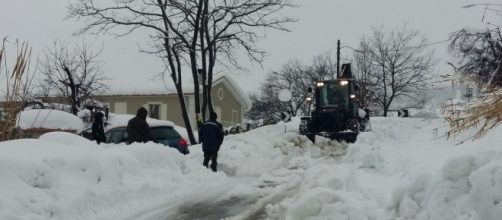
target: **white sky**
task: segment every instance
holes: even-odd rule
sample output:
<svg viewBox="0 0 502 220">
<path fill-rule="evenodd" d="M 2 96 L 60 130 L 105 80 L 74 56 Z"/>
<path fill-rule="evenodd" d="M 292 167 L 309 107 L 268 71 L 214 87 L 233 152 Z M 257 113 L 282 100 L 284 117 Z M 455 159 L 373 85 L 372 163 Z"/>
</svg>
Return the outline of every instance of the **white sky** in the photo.
<svg viewBox="0 0 502 220">
<path fill-rule="evenodd" d="M 281 33 L 269 31 L 264 39 L 260 43 L 260 48 L 268 52 L 267 56 L 262 69 L 257 65 L 251 65 L 248 72 L 239 72 L 234 75 L 244 90 L 249 92 L 257 89 L 265 74 L 273 70 L 277 70 L 290 59 L 298 59 L 305 63 L 309 63 L 312 57 L 329 51 L 334 54 L 336 47 L 336 40 L 340 39 L 343 44 L 355 47 L 363 35 L 370 34 L 372 26 L 384 25 L 388 29 L 400 26 L 406 21 L 410 27 L 418 29 L 426 35 L 431 42 L 446 40 L 449 33 L 464 27 L 482 27 L 482 8 L 461 9 L 462 6 L 481 1 L 449 0 L 355 0 L 351 1 L 331 0 L 317 0 L 297 1 L 303 5 L 298 8 L 288 10 L 283 13 L 299 18 L 298 22 L 290 25 L 291 33 Z M 52 0 L 48 1 L 32 0 L 0 0 L 0 38 L 7 36 L 12 43 L 15 39 L 28 40 L 35 53 L 39 53 L 56 39 L 73 40 L 72 33 L 82 26 L 82 23 L 74 20 L 64 20 L 68 0 Z M 102 56 L 105 66 L 105 73 L 113 80 L 108 83 L 114 86 L 123 86 L 130 82 L 143 83 L 142 80 L 150 80 L 163 69 L 160 61 L 155 57 L 138 53 L 138 43 L 144 45 L 145 39 L 140 33 L 123 38 L 115 39 L 111 37 L 95 36 L 86 37 L 95 47 L 105 46 Z M 435 47 L 438 56 L 443 57 L 447 56 L 445 43 Z M 342 56 L 351 57 L 350 50 L 342 49 Z M 443 66 L 442 70 L 449 70 Z M 247 61 L 244 57 L 241 62 Z"/>
</svg>

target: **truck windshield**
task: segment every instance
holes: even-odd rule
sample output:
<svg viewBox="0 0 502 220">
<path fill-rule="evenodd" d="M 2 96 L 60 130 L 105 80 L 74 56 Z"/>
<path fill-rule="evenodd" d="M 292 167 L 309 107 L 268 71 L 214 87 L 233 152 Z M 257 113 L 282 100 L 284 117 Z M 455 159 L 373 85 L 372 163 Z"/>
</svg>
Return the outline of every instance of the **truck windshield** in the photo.
<svg viewBox="0 0 502 220">
<path fill-rule="evenodd" d="M 323 87 L 319 90 L 320 94 L 320 105 L 323 107 L 341 107 L 346 108 L 348 104 L 348 84 L 341 85 L 340 81 L 325 81 Z"/>
</svg>

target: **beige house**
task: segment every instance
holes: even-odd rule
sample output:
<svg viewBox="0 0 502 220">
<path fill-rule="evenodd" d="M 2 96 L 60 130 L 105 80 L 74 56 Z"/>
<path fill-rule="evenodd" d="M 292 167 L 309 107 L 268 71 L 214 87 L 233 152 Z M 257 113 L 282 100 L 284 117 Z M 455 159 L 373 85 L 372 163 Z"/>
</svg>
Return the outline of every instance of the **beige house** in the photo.
<svg viewBox="0 0 502 220">
<path fill-rule="evenodd" d="M 151 88 L 145 89 L 131 89 L 131 92 L 127 92 L 127 87 L 124 91 L 114 93 L 113 91 L 108 94 L 94 97 L 95 99 L 103 103 L 103 105 L 108 107 L 111 113 L 122 114 L 136 114 L 137 109 L 143 106 L 149 111 L 149 117 L 164 120 L 169 120 L 180 126 L 184 126 L 178 96 L 175 91 L 169 91 L 165 88 L 152 91 Z M 251 105 L 248 96 L 242 92 L 233 79 L 229 75 L 220 74 L 213 79 L 212 96 L 214 110 L 218 115 L 218 119 L 225 127 L 238 125 L 242 126 L 244 113 L 250 109 Z M 196 116 L 194 111 L 195 105 L 193 89 L 189 89 L 184 88 L 185 95 L 184 95 L 191 124 L 195 129 L 196 123 Z"/>
</svg>

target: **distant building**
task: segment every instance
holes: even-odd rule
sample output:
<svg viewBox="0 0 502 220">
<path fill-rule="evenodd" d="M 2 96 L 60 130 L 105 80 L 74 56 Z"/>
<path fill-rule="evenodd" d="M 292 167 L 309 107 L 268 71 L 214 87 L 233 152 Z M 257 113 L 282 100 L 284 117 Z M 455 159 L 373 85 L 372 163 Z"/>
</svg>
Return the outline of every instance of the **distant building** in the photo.
<svg viewBox="0 0 502 220">
<path fill-rule="evenodd" d="M 162 120 L 169 120 L 180 126 L 184 126 L 182 115 L 177 93 L 173 90 L 169 91 L 166 87 L 160 87 L 156 88 L 148 85 L 133 85 L 125 85 L 122 89 L 118 90 L 113 88 L 108 92 L 102 95 L 93 97 L 104 105 L 111 113 L 122 114 L 136 114 L 137 108 L 144 107 L 149 111 L 149 117 Z M 251 103 L 247 95 L 243 93 L 237 84 L 230 76 L 223 74 L 219 74 L 213 79 L 212 96 L 214 110 L 218 115 L 218 120 L 226 127 L 238 125 L 243 127 L 243 117 L 245 112 L 250 109 Z M 184 95 L 190 122 L 194 129 L 196 125 L 196 116 L 194 111 L 195 105 L 195 100 L 193 88 L 184 88 Z"/>
</svg>

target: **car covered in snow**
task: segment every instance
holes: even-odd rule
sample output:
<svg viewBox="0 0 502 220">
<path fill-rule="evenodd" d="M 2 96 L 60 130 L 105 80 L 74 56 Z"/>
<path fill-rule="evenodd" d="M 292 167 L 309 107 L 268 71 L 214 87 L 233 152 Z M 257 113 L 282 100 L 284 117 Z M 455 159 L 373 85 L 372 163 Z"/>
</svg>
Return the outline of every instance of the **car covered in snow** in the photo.
<svg viewBox="0 0 502 220">
<path fill-rule="evenodd" d="M 150 135 L 153 141 L 153 142 L 165 145 L 171 147 L 175 148 L 181 153 L 185 154 L 189 154 L 188 143 L 174 128 L 173 126 L 163 125 L 154 125 L 150 127 Z M 109 129 L 105 132 L 106 139 L 106 143 L 112 143 L 116 144 L 121 143 L 127 143 L 128 141 L 127 126 L 118 126 L 113 128 Z"/>
<path fill-rule="evenodd" d="M 177 130 L 177 128 L 173 122 L 169 121 L 147 118 L 147 122 L 150 128 L 150 135 L 153 142 L 157 143 L 162 144 L 169 147 L 176 148 L 180 153 L 185 154 L 189 154 L 188 144 L 187 140 L 183 138 Z M 111 144 L 127 143 L 129 142 L 127 130 L 127 125 L 129 120 L 135 116 L 131 115 L 126 115 L 110 114 L 108 120 L 105 124 L 105 129 L 106 143 Z M 84 132 L 80 133 L 83 137 Z"/>
</svg>

